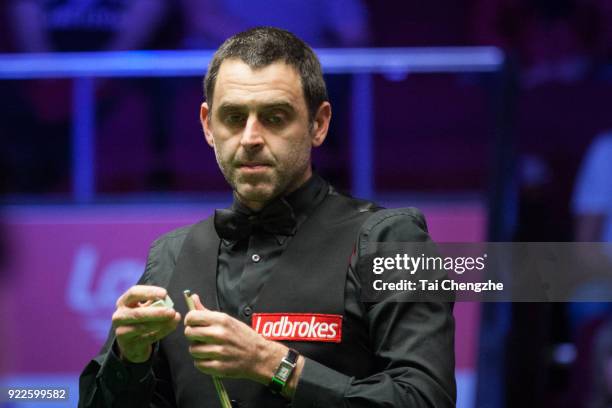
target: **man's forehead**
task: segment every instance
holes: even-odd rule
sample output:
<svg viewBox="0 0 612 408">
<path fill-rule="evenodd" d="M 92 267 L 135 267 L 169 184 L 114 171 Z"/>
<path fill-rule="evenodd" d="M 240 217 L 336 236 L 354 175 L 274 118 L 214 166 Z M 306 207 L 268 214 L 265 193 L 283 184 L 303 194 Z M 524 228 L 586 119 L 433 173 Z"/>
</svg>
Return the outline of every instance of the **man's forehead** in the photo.
<svg viewBox="0 0 612 408">
<path fill-rule="evenodd" d="M 214 98 L 216 103 L 238 103 L 242 100 L 262 98 L 272 98 L 279 101 L 298 103 L 303 100 L 303 92 L 300 77 L 294 68 L 281 60 L 260 68 L 252 68 L 239 59 L 229 59 L 222 63 L 216 80 Z"/>
<path fill-rule="evenodd" d="M 219 67 L 219 76 L 223 71 L 228 72 L 259 73 L 268 69 L 275 68 L 290 71 L 297 77 L 299 77 L 299 73 L 292 65 L 288 64 L 283 60 L 274 61 L 266 65 L 255 67 L 250 65 L 239 57 L 232 57 L 224 60 Z"/>
</svg>

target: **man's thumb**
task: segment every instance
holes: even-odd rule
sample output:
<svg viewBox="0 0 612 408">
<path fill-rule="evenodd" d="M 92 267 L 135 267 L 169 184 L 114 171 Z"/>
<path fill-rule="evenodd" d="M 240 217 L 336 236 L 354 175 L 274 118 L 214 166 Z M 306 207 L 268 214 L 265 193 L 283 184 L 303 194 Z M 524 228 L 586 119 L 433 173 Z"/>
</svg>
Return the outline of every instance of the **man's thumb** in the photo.
<svg viewBox="0 0 612 408">
<path fill-rule="evenodd" d="M 194 294 L 190 297 L 193 299 L 196 311 L 197 310 L 207 310 L 201 302 L 199 295 L 195 294 Z"/>
</svg>

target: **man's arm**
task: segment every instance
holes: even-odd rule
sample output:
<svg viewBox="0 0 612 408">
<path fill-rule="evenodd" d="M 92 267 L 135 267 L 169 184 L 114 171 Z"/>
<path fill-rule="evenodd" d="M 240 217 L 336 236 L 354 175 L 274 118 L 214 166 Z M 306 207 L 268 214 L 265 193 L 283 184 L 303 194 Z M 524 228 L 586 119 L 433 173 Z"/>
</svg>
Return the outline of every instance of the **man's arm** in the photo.
<svg viewBox="0 0 612 408">
<path fill-rule="evenodd" d="M 154 343 L 149 357 L 146 361 L 139 363 L 132 363 L 121 357 L 115 334 L 114 328 L 112 328 L 106 341 L 99 354 L 86 366 L 79 379 L 79 408 L 123 406 L 130 407 L 174 407 L 174 396 L 166 360 L 158 347 L 158 343 Z M 176 256 L 188 231 L 188 227 L 169 233 L 153 243 L 148 256 L 145 272 L 136 285 L 143 285 L 154 286 L 158 288 L 167 286 L 176 261 Z"/>
<path fill-rule="evenodd" d="M 81 375 L 79 381 L 79 407 L 109 407 L 113 406 L 150 407 L 156 386 L 157 378 L 164 378 L 165 374 L 159 371 L 153 376 L 153 365 L 158 362 L 158 344 L 154 339 L 150 341 L 141 341 L 142 345 L 135 348 L 126 345 L 120 346 L 118 339 L 124 336 L 120 333 L 120 329 L 129 329 L 130 326 L 117 327 L 113 324 L 107 339 L 99 355 L 90 362 Z M 134 286 L 119 299 L 118 304 L 128 295 L 146 291 L 153 293 L 165 290 L 159 287 L 145 285 L 147 273 L 139 281 L 140 285 Z M 162 308 L 150 308 L 156 310 L 146 310 L 149 314 L 153 312 L 164 318 L 166 328 L 159 332 L 160 337 L 177 325 L 163 315 L 176 314 L 173 310 Z M 149 322 L 141 322 L 139 327 L 150 326 Z M 138 341 L 138 333 L 131 340 Z M 119 307 L 115 314 L 120 313 L 123 307 Z M 173 406 L 171 405 L 152 405 L 156 406 Z M 166 396 L 161 400 L 169 400 Z"/>
<path fill-rule="evenodd" d="M 329 407 L 455 407 L 456 394 L 454 372 L 454 320 L 452 314 L 452 304 L 441 302 L 405 302 L 392 297 L 372 305 L 364 306 L 364 317 L 369 329 L 376 367 L 376 373 L 368 377 L 359 379 L 347 376 L 307 358 L 292 403 L 295 408 L 322 406 Z M 365 253 L 369 242 L 429 242 L 426 225 L 420 212 L 414 209 L 380 211 L 370 218 L 362 228 L 357 248 L 357 256 L 352 260 L 347 283 L 347 301 L 359 293 L 360 281 L 357 269 L 357 259 Z"/>
<path fill-rule="evenodd" d="M 117 350 L 114 335 L 111 330 L 108 339 L 101 351 L 86 367 L 79 378 L 79 407 L 85 408 L 122 406 L 139 407 L 150 407 L 156 380 L 153 375 L 152 365 L 156 358 L 157 350 L 147 362 L 136 364 L 129 363 L 122 361 Z M 172 405 L 153 405 L 161 407 Z"/>
<path fill-rule="evenodd" d="M 356 379 L 340 373 L 314 361 L 307 359 L 293 399 L 293 408 L 324 406 L 330 407 L 454 407 L 456 395 L 453 370 L 454 364 L 453 341 L 452 337 L 453 325 L 451 314 L 450 305 L 441 303 L 413 304 L 398 303 L 394 306 L 386 305 L 380 306 L 370 314 L 369 318 L 383 322 L 374 324 L 373 330 L 378 372 L 366 378 Z M 392 321 L 385 315 L 394 316 Z"/>
</svg>

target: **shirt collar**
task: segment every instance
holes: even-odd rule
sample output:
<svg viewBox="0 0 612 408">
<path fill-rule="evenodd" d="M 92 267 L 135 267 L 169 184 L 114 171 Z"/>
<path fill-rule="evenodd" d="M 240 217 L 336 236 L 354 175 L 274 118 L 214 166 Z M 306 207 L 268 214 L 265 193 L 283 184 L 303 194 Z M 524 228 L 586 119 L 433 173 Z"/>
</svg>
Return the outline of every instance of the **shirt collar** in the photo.
<svg viewBox="0 0 612 408">
<path fill-rule="evenodd" d="M 316 172 L 311 177 L 296 190 L 284 196 L 276 198 L 275 200 L 284 200 L 292 209 L 296 218 L 298 228 L 308 216 L 323 200 L 327 194 L 329 187 L 328 183 L 321 177 Z M 234 198 L 230 208 L 235 211 L 248 215 L 253 215 L 257 213 L 239 201 L 234 193 Z M 286 240 L 287 236 L 277 235 L 275 236 L 280 245 Z M 223 240 L 225 244 L 230 244 L 230 241 Z M 266 204 L 266 207 L 270 206 L 273 202 Z"/>
</svg>

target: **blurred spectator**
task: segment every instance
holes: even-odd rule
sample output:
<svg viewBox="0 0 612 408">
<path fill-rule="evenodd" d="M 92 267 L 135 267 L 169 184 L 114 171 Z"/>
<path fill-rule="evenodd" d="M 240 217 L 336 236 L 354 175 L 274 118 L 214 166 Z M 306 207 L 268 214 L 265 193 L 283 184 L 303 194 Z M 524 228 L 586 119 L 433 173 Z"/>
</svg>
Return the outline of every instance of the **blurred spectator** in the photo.
<svg viewBox="0 0 612 408">
<path fill-rule="evenodd" d="M 584 159 L 578 176 L 572 204 L 575 218 L 575 240 L 581 242 L 612 242 L 612 133 L 603 133 L 593 141 Z M 612 302 L 586 302 L 584 303 L 570 303 L 569 308 L 572 327 L 576 330 L 593 320 L 607 316 L 612 314 Z M 592 294 L 593 297 L 610 296 L 610 288 L 600 282 L 596 282 L 589 286 L 578 289 Z M 600 264 L 612 262 L 612 251 L 608 248 L 602 255 L 602 260 L 598 261 Z"/>
<path fill-rule="evenodd" d="M 592 346 L 591 363 L 591 376 L 592 380 L 587 408 L 610 408 L 612 405 L 612 319 L 602 323 L 596 332 Z"/>
<path fill-rule="evenodd" d="M 369 31 L 366 8 L 362 0 L 337 0 L 333 1 L 317 0 L 303 1 L 299 0 L 181 0 L 184 13 L 185 27 L 184 48 L 216 48 L 227 37 L 243 30 L 257 26 L 273 26 L 289 30 L 314 47 L 350 47 L 367 45 L 369 38 Z"/>
<path fill-rule="evenodd" d="M 567 305 L 572 333 L 578 348 L 578 357 L 575 367 L 570 396 L 580 406 L 587 408 L 606 408 L 612 405 L 612 322 L 612 302 L 574 302 Z M 612 133 L 607 132 L 600 135 L 594 139 L 583 160 L 577 179 L 572 202 L 575 224 L 575 240 L 581 242 L 612 242 L 612 165 Z M 595 299 L 610 298 L 610 282 L 594 282 L 576 289 L 581 297 L 589 296 Z M 608 250 L 601 254 L 601 258 L 589 260 L 601 265 L 612 263 L 612 252 Z"/>
<path fill-rule="evenodd" d="M 573 203 L 574 212 L 576 217 L 576 240 L 586 242 L 612 242 L 612 132 L 608 132 L 597 137 L 592 144 L 585 157 L 578 178 Z"/>
<path fill-rule="evenodd" d="M 525 154 L 520 156 L 518 161 L 519 179 L 519 199 L 518 218 L 514 240 L 520 242 L 560 242 L 571 241 L 571 223 L 568 219 L 569 210 L 567 205 L 553 201 L 561 195 L 560 188 L 558 181 L 559 176 L 546 158 L 536 154 Z"/>
<path fill-rule="evenodd" d="M 0 6 L 0 52 L 4 53 L 9 51 L 12 45 L 12 41 L 10 37 L 10 31 L 8 28 L 8 23 L 9 19 L 7 14 L 8 11 L 6 3 L 1 3 Z"/>
<path fill-rule="evenodd" d="M 2 207 L 0 204 L 0 283 L 6 278 L 6 267 L 8 255 L 7 240 L 3 214 Z M 6 180 L 6 171 L 2 157 L 0 157 L 0 199 L 5 192 Z"/>
<path fill-rule="evenodd" d="M 594 57 L 603 40 L 601 34 L 610 21 L 606 21 L 601 11 L 608 0 L 482 0 L 476 2 L 473 27 L 477 43 L 498 45 L 518 57 L 522 69 L 522 84 L 529 87 L 552 81 L 572 81 L 583 77 L 589 73 Z"/>
<path fill-rule="evenodd" d="M 87 51 L 141 49 L 151 45 L 168 7 L 167 0 L 9 0 L 7 7 L 15 50 L 22 52 Z M 3 102 L 2 119 L 3 146 L 6 156 L 10 193 L 67 192 L 69 188 L 71 101 L 71 82 L 64 80 L 31 80 L 24 82 L 13 82 L 2 84 L 6 91 L 15 96 L 10 102 Z M 118 100 L 133 91 L 133 87 L 113 87 L 111 82 L 97 81 L 97 93 L 106 103 L 106 112 L 98 112 L 107 117 L 119 105 Z"/>
<path fill-rule="evenodd" d="M 575 218 L 575 237 L 578 242 L 612 242 L 612 133 L 603 133 L 593 141 L 583 161 L 578 177 L 573 199 L 573 210 Z M 570 303 L 570 315 L 574 328 L 577 329 L 595 319 L 607 316 L 612 313 L 612 302 L 607 302 Z M 595 297 L 598 292 L 610 295 L 609 288 L 599 283 L 583 290 L 591 290 Z M 612 252 L 608 249 L 602 256 L 600 263 L 607 262 L 612 262 Z"/>
<path fill-rule="evenodd" d="M 76 51 L 140 49 L 147 46 L 164 15 L 165 0 L 10 0 L 11 4 L 12 27 L 15 33 L 15 39 L 18 50 L 25 52 Z"/>
</svg>

